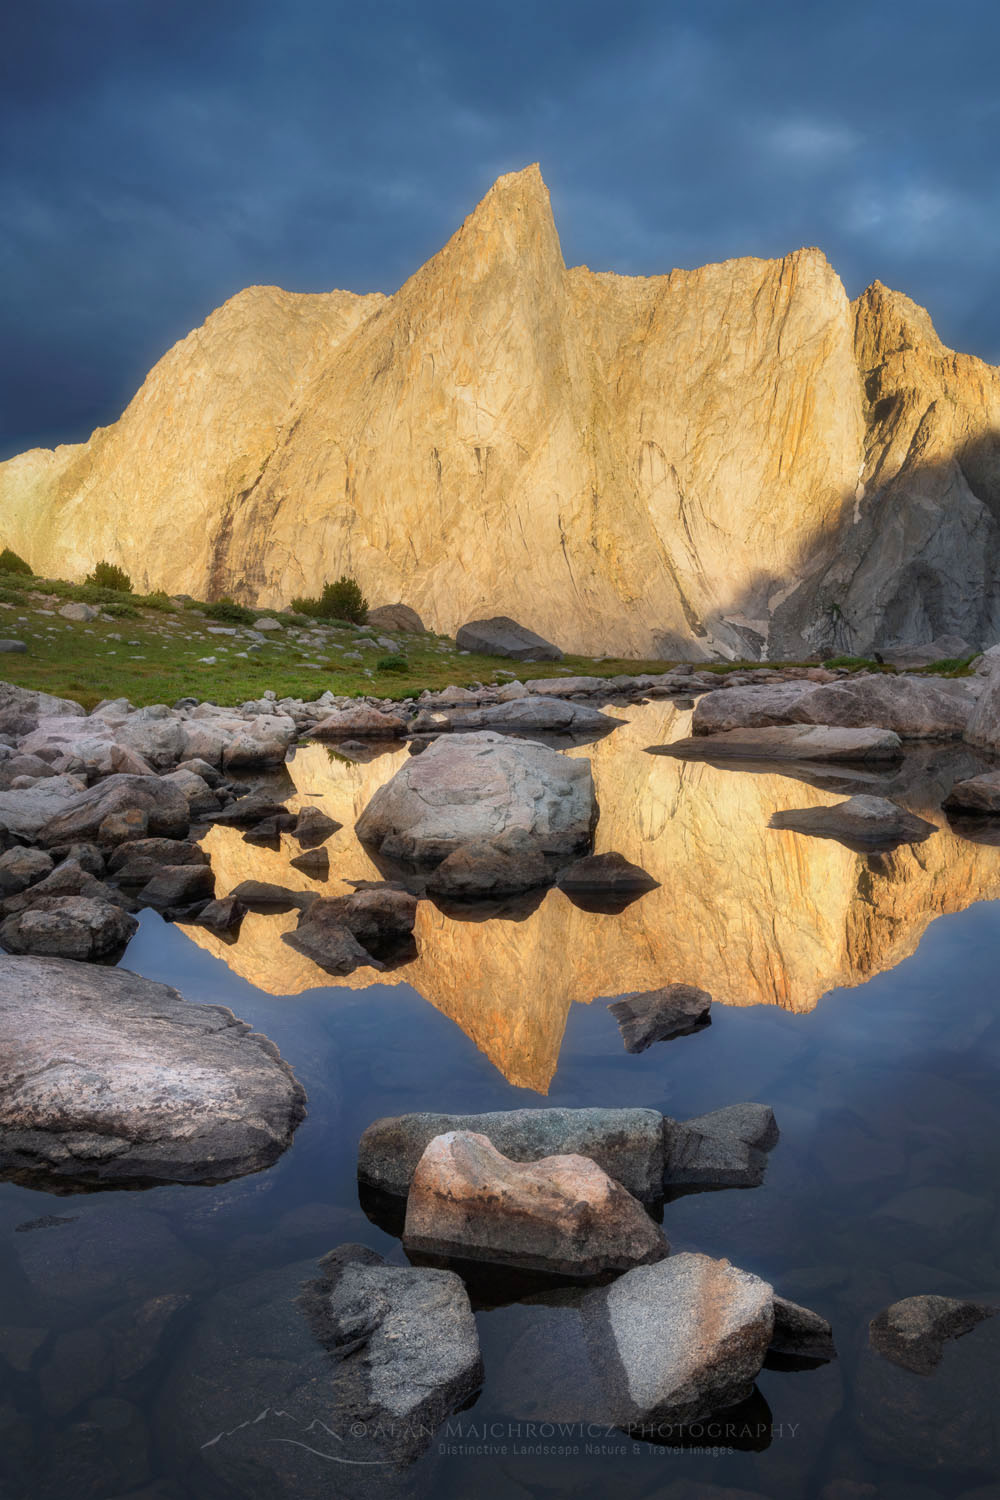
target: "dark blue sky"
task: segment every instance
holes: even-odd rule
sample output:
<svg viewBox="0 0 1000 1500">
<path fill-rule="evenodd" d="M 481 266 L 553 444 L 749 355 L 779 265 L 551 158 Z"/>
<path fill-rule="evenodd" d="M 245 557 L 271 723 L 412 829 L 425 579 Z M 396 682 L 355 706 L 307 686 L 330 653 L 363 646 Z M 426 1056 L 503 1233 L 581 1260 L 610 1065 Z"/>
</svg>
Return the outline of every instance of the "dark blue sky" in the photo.
<svg viewBox="0 0 1000 1500">
<path fill-rule="evenodd" d="M 78 440 L 117 417 L 155 359 L 228 296 L 254 281 L 307 290 L 392 290 L 438 249 L 498 174 L 538 160 L 550 189 L 567 263 L 646 274 L 741 255 L 777 256 L 806 243 L 822 246 L 854 295 L 876 276 L 928 306 L 946 342 L 1000 363 L 1000 9 L 993 0 L 696 0 L 462 0 L 25 0 L 5 6 L 0 32 L 0 457 L 32 445 Z"/>
</svg>

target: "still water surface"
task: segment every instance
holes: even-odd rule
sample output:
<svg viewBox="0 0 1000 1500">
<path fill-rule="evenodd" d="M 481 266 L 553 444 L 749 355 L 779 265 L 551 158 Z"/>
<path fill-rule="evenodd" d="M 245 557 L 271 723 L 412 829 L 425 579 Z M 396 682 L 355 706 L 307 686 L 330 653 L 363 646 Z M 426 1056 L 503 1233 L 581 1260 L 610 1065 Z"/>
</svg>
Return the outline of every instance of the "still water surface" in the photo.
<svg viewBox="0 0 1000 1500">
<path fill-rule="evenodd" d="M 617 711 L 627 721 L 610 737 L 567 752 L 591 757 L 601 809 L 596 849 L 618 849 L 661 883 L 618 916 L 579 909 L 560 893 L 476 920 L 420 902 L 416 959 L 388 975 L 362 970 L 337 983 L 279 940 L 295 914 L 250 914 L 235 945 L 145 914 L 123 966 L 174 985 L 193 1002 L 224 1003 L 274 1040 L 309 1093 L 309 1113 L 288 1153 L 269 1171 L 225 1185 L 66 1196 L 0 1184 L 0 1476 L 0 1496 L 234 1500 L 240 1496 L 432 1495 L 446 1500 L 584 1495 L 704 1500 L 995 1495 L 1000 1445 L 995 1404 L 1000 1338 L 990 1322 L 951 1347 L 933 1377 L 907 1375 L 866 1351 L 867 1320 L 891 1301 L 920 1292 L 998 1297 L 1000 849 L 951 831 L 938 808 L 951 780 L 976 768 L 964 751 L 920 751 L 887 788 L 940 828 L 926 843 L 875 857 L 767 827 L 772 811 L 838 801 L 844 773 L 820 787 L 788 776 L 724 770 L 645 753 L 686 731 L 686 716 L 661 703 Z M 400 1243 L 364 1213 L 355 1181 L 357 1138 L 374 1117 L 414 1110 L 476 1111 L 545 1104 L 653 1106 L 679 1118 L 750 1098 L 772 1104 L 782 1132 L 762 1188 L 688 1194 L 665 1204 L 663 1223 L 673 1247 L 726 1256 L 831 1319 L 841 1358 L 818 1370 L 763 1370 L 734 1452 L 707 1436 L 701 1452 L 630 1442 L 614 1431 L 575 1426 L 573 1350 L 564 1347 L 565 1309 L 552 1293 L 477 1312 L 487 1378 L 479 1399 L 401 1480 L 348 1473 L 306 1428 L 317 1412 L 295 1386 L 283 1340 L 295 1291 L 319 1256 L 343 1241 L 359 1241 L 404 1264 Z M 355 765 L 312 746 L 290 763 L 295 801 L 314 802 L 346 824 L 330 843 L 333 894 L 379 874 L 351 834 L 355 817 L 405 751 Z M 677 980 L 701 985 L 717 998 L 710 1029 L 629 1057 L 606 1007 L 609 997 Z M 246 877 L 313 886 L 286 863 L 295 846 L 263 850 L 221 827 L 208 835 L 220 894 Z"/>
</svg>

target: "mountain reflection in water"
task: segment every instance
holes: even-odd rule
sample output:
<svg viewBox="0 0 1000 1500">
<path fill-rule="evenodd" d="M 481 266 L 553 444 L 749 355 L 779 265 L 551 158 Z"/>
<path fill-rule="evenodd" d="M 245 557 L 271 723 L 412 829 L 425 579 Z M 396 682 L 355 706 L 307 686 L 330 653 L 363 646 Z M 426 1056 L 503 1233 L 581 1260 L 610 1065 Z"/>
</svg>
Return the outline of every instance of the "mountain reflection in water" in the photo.
<svg viewBox="0 0 1000 1500">
<path fill-rule="evenodd" d="M 959 774 L 974 774 L 976 759 L 960 747 L 924 746 L 889 780 L 870 772 L 837 770 L 833 791 L 784 774 L 730 770 L 646 753 L 648 748 L 688 735 L 691 714 L 660 702 L 611 710 L 627 723 L 599 742 L 566 751 L 591 760 L 600 810 L 594 849 L 620 852 L 660 883 L 617 916 L 583 911 L 558 890 L 550 890 L 533 910 L 481 920 L 461 920 L 423 899 L 417 908 L 415 960 L 387 975 L 365 967 L 336 980 L 280 940 L 297 922 L 298 912 L 247 914 L 237 941 L 230 944 L 196 925 L 183 928 L 192 941 L 222 959 L 236 973 L 272 995 L 293 995 L 314 987 L 407 983 L 457 1024 L 512 1084 L 546 1094 L 556 1066 L 570 1005 L 679 982 L 697 985 L 727 1006 L 773 1005 L 806 1012 L 830 989 L 860 984 L 914 952 L 930 920 L 1000 894 L 1000 849 L 956 835 L 940 810 L 940 798 Z M 374 792 L 407 760 L 405 748 L 356 765 L 315 744 L 300 749 L 287 768 L 296 788 L 288 807 L 314 804 L 345 825 L 327 842 L 332 878 L 319 882 L 288 866 L 300 847 L 285 834 L 279 850 L 248 844 L 236 829 L 214 827 L 202 842 L 211 855 L 219 896 L 248 878 L 339 896 L 353 889 L 347 882 L 384 878 L 353 834 L 354 823 Z M 853 852 L 836 842 L 768 828 L 777 810 L 830 805 L 853 789 L 894 796 L 939 828 L 923 843 L 872 856 Z"/>
</svg>

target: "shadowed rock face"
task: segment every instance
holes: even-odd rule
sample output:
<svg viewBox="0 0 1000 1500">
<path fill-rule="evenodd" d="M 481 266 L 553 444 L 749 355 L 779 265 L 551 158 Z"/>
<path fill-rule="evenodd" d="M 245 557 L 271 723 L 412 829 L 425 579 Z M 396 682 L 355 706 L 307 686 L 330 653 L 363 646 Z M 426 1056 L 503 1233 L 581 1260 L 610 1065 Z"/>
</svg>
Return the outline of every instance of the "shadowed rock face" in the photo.
<svg viewBox="0 0 1000 1500">
<path fill-rule="evenodd" d="M 7 541 L 43 574 L 79 577 L 102 555 L 125 565 L 138 586 L 280 604 L 348 570 L 371 598 L 404 598 L 430 626 L 453 633 L 466 621 L 507 615 L 565 650 L 651 655 L 849 650 L 955 634 L 979 645 L 1000 635 L 998 568 L 1000 374 L 986 364 L 943 348 L 924 310 L 876 283 L 853 305 L 821 252 L 805 248 L 776 261 L 745 259 L 640 279 L 566 268 L 543 180 L 535 166 L 501 178 L 445 247 L 392 296 L 298 295 L 263 286 L 243 290 L 159 361 L 120 420 L 83 444 L 23 454 L 0 467 L 0 500 Z"/>
<path fill-rule="evenodd" d="M 957 837 L 939 811 L 953 778 L 967 777 L 986 763 L 965 749 L 910 752 L 899 774 L 868 769 L 836 774 L 831 792 L 779 774 L 733 771 L 646 753 L 646 747 L 688 734 L 691 714 L 660 703 L 618 711 L 629 721 L 606 739 L 566 754 L 590 760 L 600 814 L 595 837 L 597 852 L 617 851 L 660 883 L 616 917 L 585 911 L 554 889 L 523 919 L 467 921 L 420 900 L 413 929 L 418 957 L 391 977 L 414 986 L 430 1003 L 455 1020 L 511 1082 L 545 1093 L 556 1066 L 570 1005 L 684 982 L 704 988 L 722 1005 L 774 1004 L 806 1012 L 831 988 L 858 984 L 910 956 L 933 918 L 1000 894 L 1000 850 Z M 246 845 L 237 829 L 213 828 L 205 839 L 221 896 L 248 877 L 304 887 L 335 897 L 351 891 L 350 880 L 380 880 L 383 875 L 353 833 L 353 824 L 374 793 L 408 758 L 404 749 L 364 765 L 334 760 L 318 745 L 302 749 L 288 767 L 299 789 L 345 826 L 327 841 L 332 877 L 327 883 L 297 874 L 290 883 L 286 862 L 299 846 L 285 834 L 279 851 Z M 848 789 L 889 796 L 938 828 L 924 843 L 879 856 L 876 862 L 839 844 L 767 827 L 773 814 L 790 806 L 823 808 L 840 801 Z M 184 929 L 237 972 L 271 993 L 283 995 L 330 983 L 328 975 L 280 941 L 297 923 L 298 913 L 248 914 L 234 946 L 198 928 Z M 376 975 L 360 970 L 341 982 L 355 989 L 376 981 Z M 306 798 L 288 798 L 292 809 Z"/>
</svg>

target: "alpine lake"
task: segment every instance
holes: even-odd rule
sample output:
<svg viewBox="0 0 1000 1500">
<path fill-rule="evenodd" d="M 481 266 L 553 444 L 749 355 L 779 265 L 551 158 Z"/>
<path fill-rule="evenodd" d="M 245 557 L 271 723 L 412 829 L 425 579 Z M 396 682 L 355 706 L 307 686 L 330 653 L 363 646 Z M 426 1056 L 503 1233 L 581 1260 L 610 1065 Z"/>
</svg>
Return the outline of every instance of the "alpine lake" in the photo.
<svg viewBox="0 0 1000 1500">
<path fill-rule="evenodd" d="M 620 852 L 659 884 L 616 911 L 550 889 L 506 906 L 418 904 L 413 951 L 397 967 L 335 979 L 282 941 L 298 912 L 250 911 L 234 941 L 145 912 L 121 966 L 176 987 L 192 1003 L 223 1004 L 272 1039 L 308 1093 L 308 1112 L 287 1152 L 268 1170 L 222 1184 L 76 1193 L 0 1183 L 0 1494 L 7 1500 L 197 1500 L 426 1496 L 439 1500 L 761 1500 L 987 1500 L 1000 1495 L 1000 1317 L 949 1343 L 931 1374 L 901 1370 L 870 1347 L 868 1322 L 890 1303 L 916 1294 L 998 1299 L 1000 1113 L 1000 826 L 950 823 L 940 804 L 951 783 L 988 763 L 964 747 L 923 745 L 890 770 L 725 768 L 648 752 L 688 733 L 690 712 L 666 701 L 607 707 L 621 724 L 596 742 L 565 745 L 565 754 L 590 758 L 600 810 L 594 849 Z M 768 1358 L 751 1399 L 669 1439 L 645 1440 L 595 1416 L 568 1330 L 578 1289 L 480 1273 L 469 1283 L 486 1374 L 477 1398 L 431 1433 L 411 1463 L 353 1462 L 313 1363 L 303 1366 L 300 1289 L 334 1246 L 358 1242 L 405 1267 L 398 1226 L 357 1182 L 358 1138 L 374 1119 L 416 1111 L 471 1112 L 545 1106 L 648 1106 L 679 1120 L 744 1100 L 771 1105 L 781 1132 L 760 1187 L 676 1191 L 655 1209 L 673 1249 L 723 1257 L 831 1321 L 838 1357 L 825 1363 Z M 278 788 L 291 806 L 316 805 L 344 826 L 327 841 L 332 875 L 323 883 L 288 867 L 295 845 L 255 846 L 237 828 L 214 826 L 205 836 L 220 896 L 248 878 L 336 895 L 383 876 L 352 831 L 361 810 L 408 756 L 399 744 L 350 759 L 314 742 L 297 749 Z M 827 806 L 858 790 L 892 797 L 937 828 L 927 840 L 876 853 L 768 826 L 776 811 Z M 608 1006 L 616 997 L 679 981 L 714 997 L 709 1027 L 629 1055 Z"/>
</svg>

